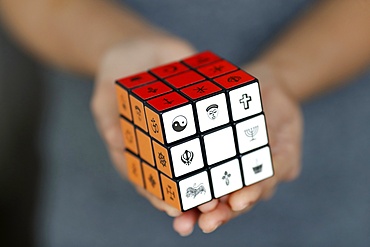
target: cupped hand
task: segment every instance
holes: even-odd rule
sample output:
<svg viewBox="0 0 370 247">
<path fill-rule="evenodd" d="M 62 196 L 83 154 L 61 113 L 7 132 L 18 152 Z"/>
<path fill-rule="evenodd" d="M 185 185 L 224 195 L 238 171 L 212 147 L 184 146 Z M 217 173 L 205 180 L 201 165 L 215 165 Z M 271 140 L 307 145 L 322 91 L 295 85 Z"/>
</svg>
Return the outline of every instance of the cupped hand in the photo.
<svg viewBox="0 0 370 247">
<path fill-rule="evenodd" d="M 129 40 L 125 40 L 111 48 L 107 51 L 102 59 L 95 83 L 94 91 L 91 102 L 91 108 L 96 121 L 97 127 L 105 143 L 111 159 L 116 168 L 124 178 L 127 174 L 125 160 L 123 155 L 124 145 L 120 127 L 117 103 L 114 83 L 116 79 L 145 71 L 150 68 L 184 58 L 193 54 L 194 50 L 187 42 L 161 33 L 153 33 L 145 36 L 135 37 Z M 147 192 L 143 189 L 137 188 L 139 193 L 146 197 L 156 208 L 172 216 L 179 216 L 180 212 Z"/>
<path fill-rule="evenodd" d="M 263 181 L 241 189 L 212 202 L 201 206 L 197 210 L 186 212 L 174 219 L 174 229 L 182 235 L 188 235 L 192 230 L 197 221 L 199 226 L 205 233 L 212 232 L 220 226 L 235 217 L 250 210 L 258 201 L 267 199 L 271 197 L 279 183 L 285 181 L 289 181 L 297 177 L 300 171 L 301 146 L 302 132 L 302 118 L 299 104 L 284 90 L 283 84 L 276 75 L 272 74 L 268 69 L 259 65 L 246 66 L 246 71 L 257 77 L 260 82 L 263 107 L 265 113 L 268 132 L 275 174 L 274 176 Z"/>
</svg>

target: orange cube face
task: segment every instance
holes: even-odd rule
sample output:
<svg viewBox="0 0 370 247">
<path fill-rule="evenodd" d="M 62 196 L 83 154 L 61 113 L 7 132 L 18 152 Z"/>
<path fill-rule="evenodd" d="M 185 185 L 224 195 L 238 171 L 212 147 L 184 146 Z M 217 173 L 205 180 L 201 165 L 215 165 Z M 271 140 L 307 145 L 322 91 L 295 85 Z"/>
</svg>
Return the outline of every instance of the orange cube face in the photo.
<svg viewBox="0 0 370 247">
<path fill-rule="evenodd" d="M 117 98 L 123 137 L 125 144 L 128 176 L 131 182 L 146 189 L 150 193 L 181 211 L 185 211 L 207 202 L 268 178 L 274 175 L 264 113 L 262 105 L 258 80 L 228 61 L 209 51 L 205 51 L 182 60 L 160 66 L 138 74 L 116 80 Z"/>
</svg>

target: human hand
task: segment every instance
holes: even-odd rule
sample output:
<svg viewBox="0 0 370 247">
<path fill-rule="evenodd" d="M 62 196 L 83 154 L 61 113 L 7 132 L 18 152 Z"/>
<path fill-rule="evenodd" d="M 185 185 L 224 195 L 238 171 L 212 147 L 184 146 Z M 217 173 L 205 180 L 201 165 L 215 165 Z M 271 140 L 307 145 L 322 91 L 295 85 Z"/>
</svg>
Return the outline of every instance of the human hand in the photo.
<svg viewBox="0 0 370 247">
<path fill-rule="evenodd" d="M 174 229 L 182 235 L 188 235 L 192 230 L 197 221 L 199 226 L 204 232 L 208 233 L 213 231 L 223 224 L 235 217 L 250 210 L 259 200 L 266 200 L 272 196 L 279 182 L 288 181 L 297 177 L 300 171 L 301 142 L 302 132 L 302 120 L 301 111 L 298 102 L 288 95 L 278 77 L 271 73 L 267 68 L 257 65 L 251 65 L 246 67 L 246 71 L 257 77 L 260 82 L 263 105 L 266 118 L 268 132 L 275 174 L 274 176 L 263 181 L 241 189 L 212 202 L 198 207 L 198 210 L 193 210 L 186 212 L 174 219 Z"/>
<path fill-rule="evenodd" d="M 118 111 L 114 81 L 117 79 L 147 70 L 147 69 L 183 58 L 193 54 L 194 50 L 188 43 L 177 38 L 160 33 L 152 33 L 145 36 L 141 36 L 126 40 L 116 45 L 107 51 L 101 62 L 97 77 L 96 78 L 94 91 L 91 103 L 91 108 L 95 118 L 97 127 L 102 137 L 105 142 L 111 159 L 116 168 L 124 178 L 127 173 L 123 152 L 124 146 L 118 115 Z M 180 212 L 157 198 L 141 188 L 137 188 L 138 192 L 144 196 L 157 208 L 172 216 L 180 215 Z"/>
</svg>

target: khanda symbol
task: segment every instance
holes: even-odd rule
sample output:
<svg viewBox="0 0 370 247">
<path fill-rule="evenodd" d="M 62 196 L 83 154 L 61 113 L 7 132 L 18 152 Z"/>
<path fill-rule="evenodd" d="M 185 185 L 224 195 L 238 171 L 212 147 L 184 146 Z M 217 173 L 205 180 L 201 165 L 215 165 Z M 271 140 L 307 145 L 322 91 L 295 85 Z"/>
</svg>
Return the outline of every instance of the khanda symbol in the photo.
<svg viewBox="0 0 370 247">
<path fill-rule="evenodd" d="M 181 160 L 184 164 L 189 166 L 191 163 L 193 159 L 194 155 L 195 154 L 191 151 L 185 150 L 186 151 L 182 154 L 181 159 Z"/>
</svg>

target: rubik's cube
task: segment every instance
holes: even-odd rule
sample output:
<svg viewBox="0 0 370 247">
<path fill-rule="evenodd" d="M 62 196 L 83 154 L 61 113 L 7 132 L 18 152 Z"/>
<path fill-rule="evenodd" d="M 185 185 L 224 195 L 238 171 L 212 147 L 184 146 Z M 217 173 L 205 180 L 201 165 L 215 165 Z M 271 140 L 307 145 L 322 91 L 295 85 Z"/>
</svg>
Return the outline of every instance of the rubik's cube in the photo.
<svg viewBox="0 0 370 247">
<path fill-rule="evenodd" d="M 126 158 L 129 180 L 181 211 L 185 211 L 222 196 L 270 177 L 274 175 L 258 80 L 241 69 L 210 51 L 205 51 L 183 60 L 154 68 L 147 71 L 117 80 L 116 85 L 121 125 L 125 146 L 124 154 Z"/>
</svg>

